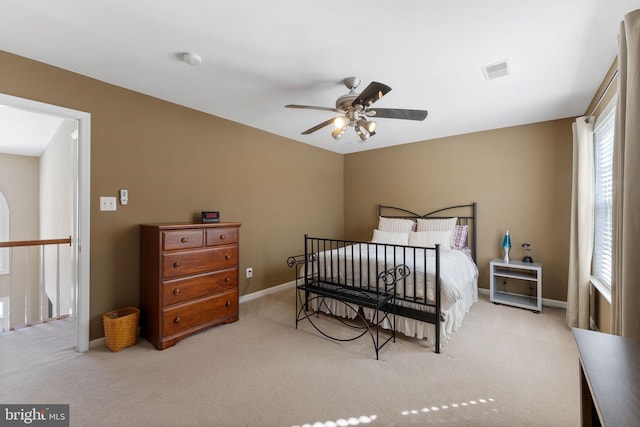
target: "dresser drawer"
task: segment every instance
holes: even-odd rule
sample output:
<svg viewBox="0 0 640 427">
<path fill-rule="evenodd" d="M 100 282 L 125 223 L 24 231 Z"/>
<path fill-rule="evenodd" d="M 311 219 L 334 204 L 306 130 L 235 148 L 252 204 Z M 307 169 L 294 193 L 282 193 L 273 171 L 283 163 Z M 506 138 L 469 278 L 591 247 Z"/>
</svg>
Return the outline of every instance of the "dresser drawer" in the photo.
<svg viewBox="0 0 640 427">
<path fill-rule="evenodd" d="M 229 269 L 238 265 L 238 245 L 214 248 L 168 253 L 162 254 L 163 262 L 163 278 L 170 278 L 202 273 L 214 270 Z"/>
<path fill-rule="evenodd" d="M 162 232 L 162 236 L 163 250 L 166 251 L 196 248 L 204 246 L 203 230 L 176 230 L 174 231 L 166 231 Z"/>
<path fill-rule="evenodd" d="M 237 290 L 189 303 L 182 304 L 176 307 L 168 308 L 163 309 L 164 336 L 168 337 L 195 327 L 202 327 L 225 321 L 228 316 L 237 321 L 238 311 L 238 295 Z"/>
<path fill-rule="evenodd" d="M 235 288 L 238 283 L 238 271 L 236 267 L 228 270 L 188 277 L 189 278 L 171 280 L 163 283 L 163 303 L 165 306 L 174 304 L 219 293 L 226 290 Z"/>
<path fill-rule="evenodd" d="M 206 230 L 206 246 L 210 246 L 230 244 L 234 244 L 238 243 L 238 228 L 213 228 Z"/>
<path fill-rule="evenodd" d="M 166 223 L 141 225 L 141 239 L 140 334 L 160 350 L 171 347 L 184 338 L 207 328 L 239 320 L 238 310 L 239 286 L 239 223 L 233 222 L 215 223 Z"/>
</svg>

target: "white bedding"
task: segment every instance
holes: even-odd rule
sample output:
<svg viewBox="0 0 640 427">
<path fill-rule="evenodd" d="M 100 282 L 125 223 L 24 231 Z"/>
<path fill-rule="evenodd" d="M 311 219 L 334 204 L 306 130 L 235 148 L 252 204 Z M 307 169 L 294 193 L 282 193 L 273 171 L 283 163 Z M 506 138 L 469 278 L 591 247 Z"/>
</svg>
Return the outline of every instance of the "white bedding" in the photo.
<svg viewBox="0 0 640 427">
<path fill-rule="evenodd" d="M 357 244 L 343 248 L 320 252 L 309 273 L 316 275 L 323 280 L 330 276 L 331 281 L 351 285 L 377 287 L 377 274 L 398 264 L 406 264 L 410 270 L 410 275 L 396 285 L 396 294 L 398 298 L 415 297 L 424 302 L 425 290 L 425 276 L 427 284 L 426 295 L 428 303 L 435 304 L 435 251 L 423 249 L 370 244 Z M 471 259 L 461 251 L 452 249 L 440 252 L 441 310 L 443 319 L 441 334 L 442 342 L 446 342 L 450 333 L 458 329 L 466 313 L 477 298 L 477 268 Z M 433 340 L 435 336 L 434 325 L 396 315 L 397 330 L 408 336 Z M 344 317 L 355 317 L 354 308 L 336 300 L 325 299 L 322 310 Z M 431 307 L 396 300 L 398 304 L 433 311 Z M 373 310 L 365 309 L 365 314 L 370 320 L 375 314 Z M 387 320 L 383 327 L 392 327 Z"/>
</svg>

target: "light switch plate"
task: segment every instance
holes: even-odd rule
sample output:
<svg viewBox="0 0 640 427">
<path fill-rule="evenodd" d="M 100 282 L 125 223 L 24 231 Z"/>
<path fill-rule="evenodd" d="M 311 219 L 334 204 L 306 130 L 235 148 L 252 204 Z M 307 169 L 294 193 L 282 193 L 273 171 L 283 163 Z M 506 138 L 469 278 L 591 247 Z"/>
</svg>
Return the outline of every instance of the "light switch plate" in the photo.
<svg viewBox="0 0 640 427">
<path fill-rule="evenodd" d="M 100 210 L 103 211 L 116 211 L 116 197 L 100 197 Z"/>
</svg>

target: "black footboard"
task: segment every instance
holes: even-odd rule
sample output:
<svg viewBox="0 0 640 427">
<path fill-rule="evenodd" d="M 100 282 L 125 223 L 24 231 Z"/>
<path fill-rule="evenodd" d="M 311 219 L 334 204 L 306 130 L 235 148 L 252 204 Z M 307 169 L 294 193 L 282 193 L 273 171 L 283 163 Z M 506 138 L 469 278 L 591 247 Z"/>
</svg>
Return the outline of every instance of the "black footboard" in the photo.
<svg viewBox="0 0 640 427">
<path fill-rule="evenodd" d="M 365 307 L 370 309 L 369 321 L 381 313 L 392 314 L 430 323 L 435 325 L 435 352 L 440 353 L 441 326 L 440 255 L 439 245 L 433 248 L 420 248 L 416 247 L 310 237 L 305 235 L 305 254 L 289 258 L 290 267 L 296 266 L 296 283 L 300 305 L 297 309 L 296 322 L 300 319 L 300 312 L 309 309 L 309 303 L 314 302 L 317 310 L 331 311 L 326 303 L 325 298 L 330 298 L 344 303 L 360 315 Z M 393 293 L 386 288 L 385 280 L 393 280 Z M 390 328 L 395 332 L 395 316 Z"/>
</svg>

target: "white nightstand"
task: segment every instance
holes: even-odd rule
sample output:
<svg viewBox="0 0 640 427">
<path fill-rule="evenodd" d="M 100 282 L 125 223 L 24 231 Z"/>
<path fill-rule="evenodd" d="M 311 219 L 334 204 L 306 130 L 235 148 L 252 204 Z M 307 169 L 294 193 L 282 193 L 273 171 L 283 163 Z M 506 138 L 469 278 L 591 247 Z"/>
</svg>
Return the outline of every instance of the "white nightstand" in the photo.
<svg viewBox="0 0 640 427">
<path fill-rule="evenodd" d="M 512 260 L 505 264 L 504 259 L 496 258 L 490 261 L 490 301 L 493 302 L 532 310 L 536 313 L 542 311 L 542 263 L 537 262 L 531 263 L 527 263 L 520 261 Z M 525 295 L 498 290 L 498 286 L 502 280 L 507 280 L 514 279 L 536 283 L 536 292 L 535 296 Z"/>
</svg>

